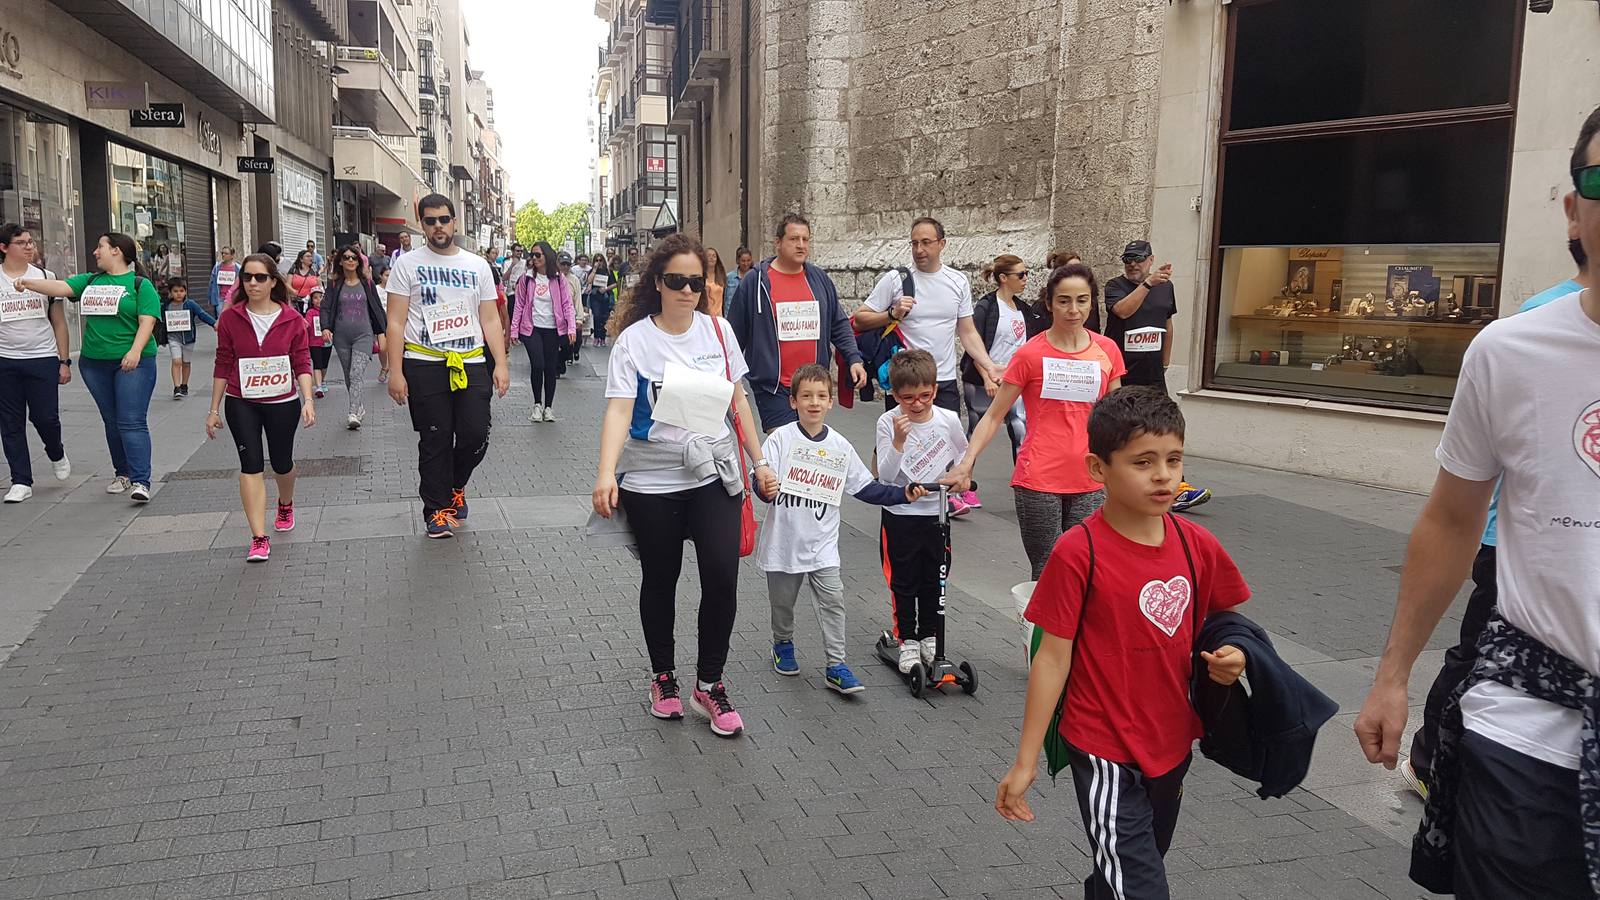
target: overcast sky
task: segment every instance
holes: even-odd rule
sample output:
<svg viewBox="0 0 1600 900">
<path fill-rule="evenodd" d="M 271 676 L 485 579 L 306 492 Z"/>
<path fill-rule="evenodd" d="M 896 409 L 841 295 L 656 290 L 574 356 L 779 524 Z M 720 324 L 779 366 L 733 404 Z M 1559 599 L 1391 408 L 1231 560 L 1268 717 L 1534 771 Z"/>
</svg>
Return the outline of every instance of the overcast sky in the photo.
<svg viewBox="0 0 1600 900">
<path fill-rule="evenodd" d="M 533 198 L 547 211 L 564 202 L 589 202 L 589 175 L 594 149 L 586 130 L 598 48 L 608 27 L 593 15 L 593 0 L 461 0 L 471 41 L 470 63 L 483 72 L 495 95 L 496 127 L 503 141 L 502 164 L 507 171 L 510 189 L 518 206 Z"/>
</svg>

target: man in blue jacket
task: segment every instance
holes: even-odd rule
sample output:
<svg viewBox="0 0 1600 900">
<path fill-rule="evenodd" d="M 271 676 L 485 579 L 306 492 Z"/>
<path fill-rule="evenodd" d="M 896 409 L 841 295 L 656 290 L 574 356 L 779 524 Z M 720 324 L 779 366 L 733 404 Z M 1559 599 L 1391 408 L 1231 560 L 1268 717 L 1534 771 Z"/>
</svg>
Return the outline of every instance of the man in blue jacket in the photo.
<svg viewBox="0 0 1600 900">
<path fill-rule="evenodd" d="M 792 212 L 784 216 L 775 233 L 775 257 L 764 261 L 742 278 L 725 311 L 749 367 L 748 379 L 764 431 L 770 432 L 798 418 L 789 401 L 791 376 L 802 365 L 815 364 L 827 368 L 835 349 L 845 357 L 857 390 L 868 379 L 849 319 L 843 311 L 834 283 L 822 269 L 808 263 L 811 226 L 805 218 Z"/>
</svg>

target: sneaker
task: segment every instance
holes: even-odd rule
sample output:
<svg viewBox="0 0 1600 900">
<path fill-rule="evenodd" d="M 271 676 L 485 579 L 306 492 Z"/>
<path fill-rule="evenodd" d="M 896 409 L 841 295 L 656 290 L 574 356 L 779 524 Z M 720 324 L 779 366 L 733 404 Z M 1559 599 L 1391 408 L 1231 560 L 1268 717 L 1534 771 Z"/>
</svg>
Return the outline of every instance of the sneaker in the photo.
<svg viewBox="0 0 1600 900">
<path fill-rule="evenodd" d="M 20 503 L 29 499 L 33 494 L 32 486 L 20 484 L 14 484 L 5 495 L 3 502 L 9 504 Z"/>
<path fill-rule="evenodd" d="M 530 423 L 540 423 L 544 421 L 544 408 L 541 403 L 535 402 L 529 419 Z"/>
<path fill-rule="evenodd" d="M 557 421 L 552 406 L 546 406 L 543 411 L 543 417 L 542 421 L 546 423 L 553 423 Z"/>
<path fill-rule="evenodd" d="M 729 699 L 723 682 L 719 681 L 704 690 L 699 689 L 697 681 L 696 687 L 692 694 L 692 703 L 695 708 L 709 718 L 711 731 L 719 736 L 732 737 L 741 733 L 744 727 L 742 720 Z"/>
<path fill-rule="evenodd" d="M 453 529 L 459 525 L 453 509 L 446 508 L 437 510 L 427 516 L 426 536 L 431 539 L 440 539 L 453 537 Z"/>
<path fill-rule="evenodd" d="M 781 675 L 790 676 L 798 675 L 800 671 L 796 660 L 795 649 L 792 641 L 778 641 L 773 644 L 773 665 L 774 671 Z"/>
<path fill-rule="evenodd" d="M 454 507 L 455 517 L 458 520 L 465 520 L 468 516 L 468 507 L 464 492 L 464 488 L 460 489 L 453 489 L 452 496 L 452 506 Z"/>
<path fill-rule="evenodd" d="M 825 673 L 826 684 L 831 689 L 841 694 L 847 695 L 859 693 L 865 690 L 864 686 L 848 667 L 842 663 L 836 663 L 828 666 Z"/>
<path fill-rule="evenodd" d="M 275 532 L 288 532 L 293 530 L 295 526 L 295 517 L 292 503 L 287 505 L 279 503 L 276 508 L 276 514 L 274 522 Z"/>
<path fill-rule="evenodd" d="M 1209 489 L 1195 488 L 1185 481 L 1180 486 L 1176 497 L 1170 508 L 1175 512 L 1181 512 L 1204 504 L 1212 498 L 1212 493 Z"/>
<path fill-rule="evenodd" d="M 347 428 L 350 430 L 359 430 L 362 424 L 362 417 L 357 413 L 352 413 L 347 418 Z"/>
<path fill-rule="evenodd" d="M 915 640 L 905 640 L 900 643 L 898 662 L 898 669 L 903 674 L 909 674 L 913 666 L 921 662 L 920 643 Z"/>
<path fill-rule="evenodd" d="M 322 399 L 325 397 L 325 393 L 324 389 L 319 385 L 314 391 L 314 399 Z"/>
<path fill-rule="evenodd" d="M 976 490 L 969 490 L 959 494 L 961 502 L 970 509 L 981 509 L 983 505 L 980 500 Z"/>
<path fill-rule="evenodd" d="M 187 397 L 190 393 L 188 384 L 184 384 L 179 386 L 182 396 Z"/>
<path fill-rule="evenodd" d="M 960 495 L 952 495 L 949 499 L 949 516 L 953 518 L 963 517 L 969 513 L 971 508 L 965 502 Z"/>
<path fill-rule="evenodd" d="M 671 672 L 664 672 L 656 675 L 651 682 L 649 712 L 654 717 L 667 720 L 678 720 L 683 718 L 683 708 L 677 683 Z"/>
<path fill-rule="evenodd" d="M 130 480 L 125 476 L 118 475 L 106 486 L 105 491 L 109 494 L 121 494 L 128 490 L 131 484 Z"/>
<path fill-rule="evenodd" d="M 180 387 L 174 387 L 172 395 L 172 399 L 175 401 L 179 401 L 182 399 L 183 395 Z"/>
<path fill-rule="evenodd" d="M 141 483 L 132 483 L 129 495 L 131 500 L 136 503 L 147 503 L 151 498 L 151 494 L 149 486 Z"/>
<path fill-rule="evenodd" d="M 254 536 L 251 541 L 247 553 L 247 562 L 264 562 L 270 557 L 270 539 L 265 536 Z"/>
<path fill-rule="evenodd" d="M 937 639 L 934 637 L 923 638 L 919 643 L 919 650 L 920 658 L 925 667 L 929 666 L 935 661 L 937 652 Z"/>
<path fill-rule="evenodd" d="M 70 478 L 71 474 L 71 464 L 69 459 L 64 455 L 61 460 L 52 461 L 51 465 L 54 478 L 59 481 L 64 481 Z"/>
<path fill-rule="evenodd" d="M 1429 790 L 1427 785 L 1416 772 L 1409 757 L 1399 769 L 1401 775 L 1407 787 L 1419 796 L 1425 803 L 1428 799 Z"/>
</svg>

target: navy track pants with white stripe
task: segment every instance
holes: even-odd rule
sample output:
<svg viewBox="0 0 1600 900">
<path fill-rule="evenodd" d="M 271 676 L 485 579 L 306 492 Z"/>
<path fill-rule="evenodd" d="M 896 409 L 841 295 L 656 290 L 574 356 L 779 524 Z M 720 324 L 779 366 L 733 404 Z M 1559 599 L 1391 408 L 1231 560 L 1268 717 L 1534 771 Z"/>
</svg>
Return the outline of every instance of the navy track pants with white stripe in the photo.
<svg viewBox="0 0 1600 900">
<path fill-rule="evenodd" d="M 1146 777 L 1136 768 L 1098 758 L 1069 745 L 1069 761 L 1082 819 L 1093 850 L 1094 873 L 1084 883 L 1084 900 L 1171 900 L 1163 858 L 1172 842 L 1182 798 L 1182 783 L 1193 757 L 1188 757 L 1172 771 L 1155 778 Z"/>
</svg>

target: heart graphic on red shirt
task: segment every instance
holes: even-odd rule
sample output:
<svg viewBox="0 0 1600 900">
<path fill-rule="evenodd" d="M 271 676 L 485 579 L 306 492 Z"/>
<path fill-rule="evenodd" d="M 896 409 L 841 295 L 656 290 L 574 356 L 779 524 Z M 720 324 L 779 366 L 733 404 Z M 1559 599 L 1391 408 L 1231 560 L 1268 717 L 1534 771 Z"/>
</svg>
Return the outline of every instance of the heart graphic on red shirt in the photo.
<svg viewBox="0 0 1600 900">
<path fill-rule="evenodd" d="M 1170 637 L 1174 636 L 1181 624 L 1192 599 L 1191 585 L 1187 578 L 1180 575 L 1164 583 L 1158 580 L 1147 583 L 1140 592 L 1140 609 L 1144 616 Z"/>
</svg>

